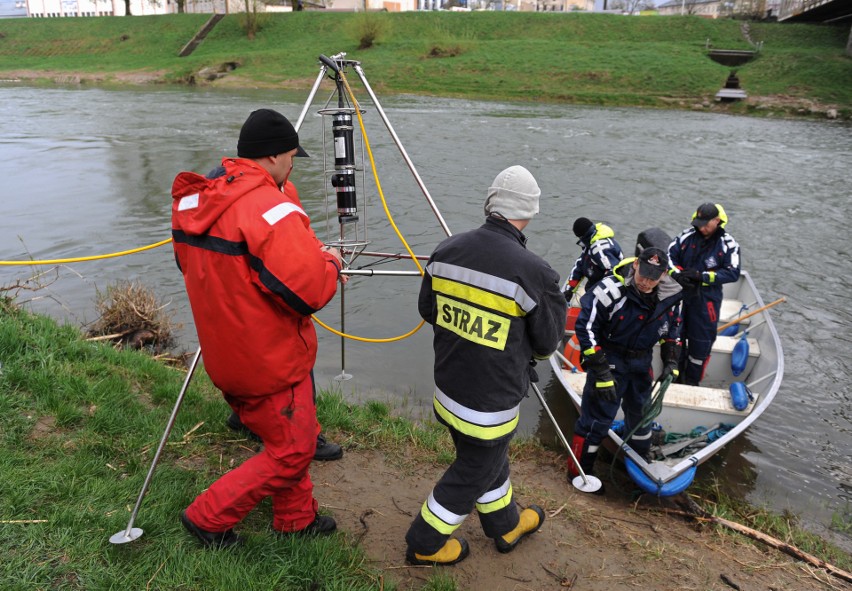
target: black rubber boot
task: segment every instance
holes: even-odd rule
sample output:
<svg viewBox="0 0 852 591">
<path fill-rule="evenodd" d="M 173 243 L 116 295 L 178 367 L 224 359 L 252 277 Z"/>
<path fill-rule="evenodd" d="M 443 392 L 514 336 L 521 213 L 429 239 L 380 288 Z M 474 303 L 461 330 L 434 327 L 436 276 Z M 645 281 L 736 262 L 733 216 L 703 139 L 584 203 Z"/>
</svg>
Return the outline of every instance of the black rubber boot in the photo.
<svg viewBox="0 0 852 591">
<path fill-rule="evenodd" d="M 327 441 L 321 432 L 317 439 L 317 445 L 313 460 L 324 461 L 332 461 L 341 459 L 343 455 L 343 450 L 340 445 Z"/>
<path fill-rule="evenodd" d="M 307 526 L 301 530 L 290 532 L 278 531 L 277 534 L 285 536 L 312 536 L 329 535 L 335 532 L 337 528 L 336 522 L 332 517 L 321 515 L 317 513 L 314 520 Z"/>
<path fill-rule="evenodd" d="M 198 539 L 204 547 L 214 549 L 223 549 L 238 546 L 243 543 L 243 539 L 235 532 L 231 529 L 221 532 L 210 532 L 202 529 L 189 520 L 184 510 L 180 516 L 181 522 L 187 531 Z"/>
</svg>

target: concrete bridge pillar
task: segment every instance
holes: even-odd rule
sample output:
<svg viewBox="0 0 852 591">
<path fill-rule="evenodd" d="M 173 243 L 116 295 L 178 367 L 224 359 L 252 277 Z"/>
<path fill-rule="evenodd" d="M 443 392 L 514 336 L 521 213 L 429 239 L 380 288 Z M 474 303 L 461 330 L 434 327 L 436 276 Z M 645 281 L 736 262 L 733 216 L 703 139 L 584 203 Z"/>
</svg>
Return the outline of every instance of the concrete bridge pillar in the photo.
<svg viewBox="0 0 852 591">
<path fill-rule="evenodd" d="M 852 28 L 850 28 L 850 35 L 847 42 L 846 50 L 846 54 L 851 57 L 852 57 Z"/>
</svg>

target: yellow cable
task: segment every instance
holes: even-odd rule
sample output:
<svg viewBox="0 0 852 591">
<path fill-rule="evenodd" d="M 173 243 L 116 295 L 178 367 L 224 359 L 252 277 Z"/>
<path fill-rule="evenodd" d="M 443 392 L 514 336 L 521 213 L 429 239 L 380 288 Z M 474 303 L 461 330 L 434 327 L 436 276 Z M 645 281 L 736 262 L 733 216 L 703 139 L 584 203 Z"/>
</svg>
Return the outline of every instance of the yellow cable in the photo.
<svg viewBox="0 0 852 591">
<path fill-rule="evenodd" d="M 170 238 L 153 244 L 129 250 L 114 253 L 84 257 L 46 260 L 16 261 L 0 261 L 0 265 L 17 266 L 48 265 L 54 265 L 89 261 L 117 257 L 131 254 L 155 248 L 169 243 L 173 240 Z"/>
<path fill-rule="evenodd" d="M 374 177 L 377 187 L 377 191 L 380 197 L 386 215 L 392 227 L 410 256 L 414 262 L 422 276 L 424 273 L 423 269 L 412 250 L 402 235 L 395 223 L 389 210 L 378 176 L 373 156 L 357 100 L 354 95 L 342 70 L 340 76 L 355 107 L 355 111 L 358 118 L 359 124 L 370 161 Z"/>
<path fill-rule="evenodd" d="M 353 103 L 369 158 L 377 188 L 384 210 L 390 224 L 422 276 L 424 271 L 416 256 L 405 239 L 394 221 L 383 192 L 370 145 L 357 100 L 344 74 L 340 70 L 340 76 Z M 23 261 L 0 261 L 0 265 L 17 265 L 22 266 L 75 263 L 117 257 L 136 253 L 155 248 L 169 243 L 173 240 L 170 238 L 153 244 L 138 248 L 109 254 L 63 259 Z M 396 337 L 380 338 L 373 338 L 361 337 L 340 332 L 326 324 L 315 315 L 310 317 L 322 327 L 338 336 L 363 342 L 380 343 L 387 343 L 404 339 L 416 333 L 426 321 L 422 320 L 417 326 L 407 333 Z"/>
<path fill-rule="evenodd" d="M 354 105 L 365 146 L 369 158 L 377 188 L 383 207 L 389 222 L 422 276 L 424 271 L 412 250 L 396 225 L 390 212 L 383 192 L 366 132 L 358 103 L 341 69 L 339 74 Z M 413 329 L 407 333 L 396 337 L 374 339 L 347 334 L 336 330 L 327 325 L 316 316 L 312 314 L 312 319 L 325 329 L 338 336 L 363 342 L 386 343 L 404 339 L 416 333 L 424 324 L 423 320 Z"/>
<path fill-rule="evenodd" d="M 426 320 L 421 320 L 419 324 L 413 329 L 407 333 L 396 337 L 380 338 L 375 338 L 361 337 L 341 332 L 327 325 L 316 316 L 312 316 L 312 319 L 318 324 L 330 332 L 338 336 L 358 341 L 372 343 L 387 343 L 402 340 L 414 334 L 422 327 Z"/>
</svg>

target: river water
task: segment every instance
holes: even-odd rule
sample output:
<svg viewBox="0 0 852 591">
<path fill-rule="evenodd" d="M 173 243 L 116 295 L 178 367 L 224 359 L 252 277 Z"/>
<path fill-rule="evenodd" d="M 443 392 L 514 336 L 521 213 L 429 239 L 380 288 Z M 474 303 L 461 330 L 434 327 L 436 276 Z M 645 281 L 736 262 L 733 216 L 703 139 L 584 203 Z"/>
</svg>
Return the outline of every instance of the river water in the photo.
<svg viewBox="0 0 852 591">
<path fill-rule="evenodd" d="M 532 170 L 542 188 L 541 211 L 527 229 L 530 249 L 544 257 L 564 278 L 578 252 L 570 225 L 580 215 L 611 224 L 628 254 L 641 230 L 657 225 L 673 235 L 686 227 L 696 206 L 705 201 L 722 202 L 730 217 L 728 228 L 742 246 L 743 260 L 767 303 L 785 295 L 789 300 L 771 312 L 784 346 L 787 373 L 775 403 L 743 437 L 698 472 L 703 479 L 715 478 L 753 504 L 800 515 L 803 524 L 849 548 L 852 510 L 852 391 L 848 377 L 852 323 L 845 278 L 852 276 L 850 174 L 852 167 L 852 127 L 836 123 L 742 118 L 709 113 L 482 102 L 416 97 L 380 97 L 390 120 L 453 233 L 480 225 L 485 190 L 499 170 L 518 163 Z M 109 90 L 78 88 L 31 88 L 7 83 L 0 88 L 0 260 L 73 258 L 116 252 L 158 242 L 170 236 L 170 185 L 180 170 L 208 171 L 224 156 L 234 154 L 239 126 L 252 109 L 272 106 L 295 120 L 308 94 L 265 91 L 220 92 L 188 89 Z M 0 286 L 46 271 L 40 290 L 18 295 L 32 309 L 80 326 L 94 321 L 96 292 L 119 280 L 139 280 L 153 289 L 182 324 L 180 348 L 193 351 L 197 343 L 182 282 L 169 245 L 129 256 L 53 267 L 0 267 Z M 345 342 L 322 329 L 316 373 L 320 387 L 340 389 L 349 400 L 385 399 L 413 417 L 429 416 L 432 381 L 431 331 L 427 327 L 408 339 L 388 344 Z M 428 255 L 444 234 L 367 97 L 356 87 L 382 188 L 397 225 L 416 253 Z M 348 333 L 375 338 L 402 335 L 417 325 L 418 277 L 355 277 L 345 289 L 345 328 Z M 330 191 L 322 155 L 329 146 L 329 123 L 316 112 L 332 91 L 323 85 L 299 135 L 312 158 L 298 159 L 292 176 L 321 239 L 338 236 L 333 204 L 330 219 L 324 196 Z M 372 251 L 399 252 L 403 249 L 386 220 L 372 179 L 358 196 Z M 534 397 L 522 404 L 522 431 L 554 442 L 553 431 Z M 574 412 L 545 367 L 540 370 L 546 394 L 568 433 Z M 325 322 L 340 329 L 339 298 L 318 315 Z M 377 268 L 413 270 L 411 262 L 397 261 Z M 353 379 L 336 382 L 342 363 Z M 828 531 L 832 521 L 847 531 L 846 537 Z"/>
</svg>

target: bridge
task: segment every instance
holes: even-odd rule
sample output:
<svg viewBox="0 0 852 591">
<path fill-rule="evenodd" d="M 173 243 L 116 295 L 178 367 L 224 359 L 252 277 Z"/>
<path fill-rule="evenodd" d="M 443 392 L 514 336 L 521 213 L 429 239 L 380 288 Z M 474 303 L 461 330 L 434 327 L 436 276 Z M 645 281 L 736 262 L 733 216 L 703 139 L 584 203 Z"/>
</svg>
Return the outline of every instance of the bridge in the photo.
<svg viewBox="0 0 852 591">
<path fill-rule="evenodd" d="M 846 20 L 852 21 L 852 2 L 848 0 L 782 0 L 777 16 L 778 21 L 791 22 L 809 22 L 834 23 Z"/>
</svg>

